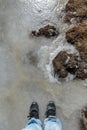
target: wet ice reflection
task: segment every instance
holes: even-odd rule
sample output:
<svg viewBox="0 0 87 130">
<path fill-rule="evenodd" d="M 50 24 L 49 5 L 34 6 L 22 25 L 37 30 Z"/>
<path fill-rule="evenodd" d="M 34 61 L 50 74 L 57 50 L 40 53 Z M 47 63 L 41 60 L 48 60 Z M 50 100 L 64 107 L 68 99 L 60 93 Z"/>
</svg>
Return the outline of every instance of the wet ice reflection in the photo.
<svg viewBox="0 0 87 130">
<path fill-rule="evenodd" d="M 26 9 L 29 10 L 29 15 L 32 15 L 34 20 L 32 21 L 34 22 L 38 21 L 38 23 L 44 21 L 48 21 L 51 22 L 49 21 L 53 18 L 51 17 L 54 17 L 55 14 L 54 14 L 56 6 L 57 6 L 58 1 L 57 0 L 53 1 L 55 0 L 43 0 L 45 1 L 41 0 L 18 0 L 27 6 Z"/>
</svg>

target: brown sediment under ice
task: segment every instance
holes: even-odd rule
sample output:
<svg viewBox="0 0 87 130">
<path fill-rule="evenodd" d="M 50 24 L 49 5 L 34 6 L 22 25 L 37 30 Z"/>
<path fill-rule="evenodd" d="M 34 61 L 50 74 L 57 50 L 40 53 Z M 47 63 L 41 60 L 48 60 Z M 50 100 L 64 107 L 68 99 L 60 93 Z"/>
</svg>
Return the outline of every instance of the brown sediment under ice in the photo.
<svg viewBox="0 0 87 130">
<path fill-rule="evenodd" d="M 59 35 L 59 31 L 56 29 L 57 28 L 51 25 L 47 25 L 41 28 L 37 31 L 36 30 L 32 31 L 32 35 L 37 36 L 37 37 L 40 36 L 44 36 L 48 38 L 52 37 L 57 36 Z"/>
<path fill-rule="evenodd" d="M 65 18 L 65 22 L 70 23 L 72 18 L 74 18 L 76 22 L 84 22 L 82 21 L 87 20 L 87 0 L 69 0 L 67 4 L 66 5 L 65 9 L 66 13 Z"/>
</svg>

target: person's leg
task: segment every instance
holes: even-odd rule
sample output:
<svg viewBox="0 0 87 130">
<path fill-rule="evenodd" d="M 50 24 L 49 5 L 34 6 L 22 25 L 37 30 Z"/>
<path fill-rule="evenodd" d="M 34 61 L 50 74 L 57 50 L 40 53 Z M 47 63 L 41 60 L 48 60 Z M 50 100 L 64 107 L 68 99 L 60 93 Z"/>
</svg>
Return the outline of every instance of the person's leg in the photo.
<svg viewBox="0 0 87 130">
<path fill-rule="evenodd" d="M 45 130 L 62 130 L 62 126 L 61 122 L 58 118 L 54 117 L 48 117 L 50 118 L 46 118 L 44 122 L 45 128 Z"/>
<path fill-rule="evenodd" d="M 42 126 L 41 128 L 42 124 L 41 121 L 39 119 L 39 108 L 37 103 L 35 102 L 34 101 L 31 105 L 30 110 L 29 117 L 28 115 L 29 119 L 24 129 L 21 130 L 42 130 Z"/>
<path fill-rule="evenodd" d="M 56 116 L 56 107 L 53 101 L 50 101 L 48 105 L 47 104 L 46 118 L 44 121 L 45 128 L 43 129 L 48 130 L 62 130 L 62 126 L 61 122 Z"/>
<path fill-rule="evenodd" d="M 21 130 L 42 130 L 42 126 L 41 128 L 42 124 L 41 121 L 39 119 L 31 118 L 27 123 L 24 129 Z"/>
</svg>

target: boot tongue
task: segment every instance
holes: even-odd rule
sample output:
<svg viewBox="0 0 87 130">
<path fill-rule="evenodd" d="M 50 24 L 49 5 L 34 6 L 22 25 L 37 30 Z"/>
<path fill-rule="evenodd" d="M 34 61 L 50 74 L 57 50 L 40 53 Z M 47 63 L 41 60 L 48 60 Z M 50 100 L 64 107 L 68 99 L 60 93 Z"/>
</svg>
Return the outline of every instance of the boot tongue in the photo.
<svg viewBox="0 0 87 130">
<path fill-rule="evenodd" d="M 32 111 L 37 112 L 37 108 L 32 108 L 30 112 L 34 112 Z"/>
<path fill-rule="evenodd" d="M 48 110 L 54 110 L 55 112 L 56 108 L 53 107 L 55 106 L 50 106 L 49 105 Z"/>
</svg>

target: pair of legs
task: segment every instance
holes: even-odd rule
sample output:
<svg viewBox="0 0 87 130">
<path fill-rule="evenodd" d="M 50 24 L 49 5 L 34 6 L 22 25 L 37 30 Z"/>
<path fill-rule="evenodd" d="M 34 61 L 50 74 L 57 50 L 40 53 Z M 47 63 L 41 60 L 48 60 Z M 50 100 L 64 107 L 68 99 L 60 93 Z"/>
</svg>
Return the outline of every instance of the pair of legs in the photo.
<svg viewBox="0 0 87 130">
<path fill-rule="evenodd" d="M 56 116 L 56 107 L 54 102 L 52 101 L 50 101 L 47 106 L 46 115 L 46 119 L 44 121 L 44 130 L 62 130 L 62 126 L 61 122 Z M 42 130 L 42 124 L 39 118 L 39 107 L 37 103 L 35 102 L 33 102 L 30 107 L 30 112 L 28 118 L 29 116 L 29 119 L 27 123 L 27 124 L 24 129 L 21 130 Z"/>
</svg>

